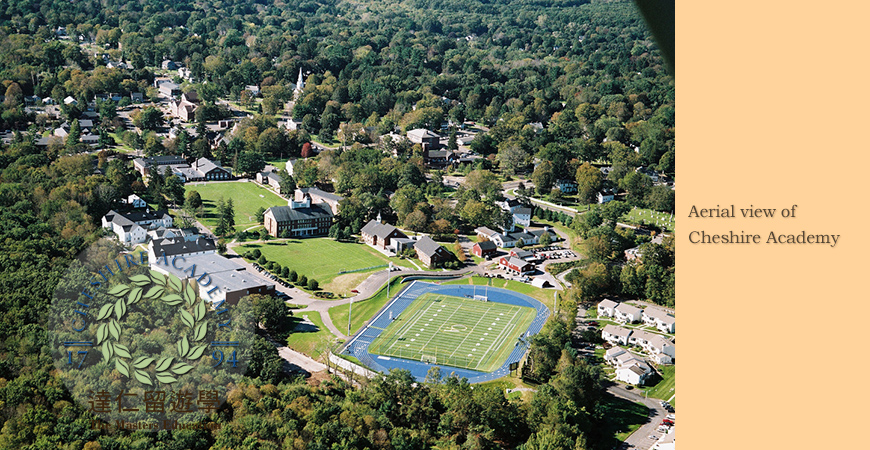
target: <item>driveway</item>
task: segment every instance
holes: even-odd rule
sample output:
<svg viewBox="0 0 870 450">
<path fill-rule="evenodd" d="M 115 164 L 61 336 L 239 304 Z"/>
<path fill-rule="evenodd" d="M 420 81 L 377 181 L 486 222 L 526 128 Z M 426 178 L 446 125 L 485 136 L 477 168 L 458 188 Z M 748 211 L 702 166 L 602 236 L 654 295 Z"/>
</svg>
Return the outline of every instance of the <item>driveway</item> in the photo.
<svg viewBox="0 0 870 450">
<path fill-rule="evenodd" d="M 631 446 L 626 448 L 647 450 L 651 448 L 663 433 L 656 431 L 661 421 L 669 414 L 665 409 L 661 407 L 659 399 L 647 398 L 627 390 L 619 384 L 607 387 L 607 391 L 613 395 L 634 402 L 639 402 L 647 405 L 650 409 L 650 414 L 647 422 L 626 439 L 624 442 Z M 650 436 L 655 436 L 655 439 L 650 439 Z"/>
</svg>

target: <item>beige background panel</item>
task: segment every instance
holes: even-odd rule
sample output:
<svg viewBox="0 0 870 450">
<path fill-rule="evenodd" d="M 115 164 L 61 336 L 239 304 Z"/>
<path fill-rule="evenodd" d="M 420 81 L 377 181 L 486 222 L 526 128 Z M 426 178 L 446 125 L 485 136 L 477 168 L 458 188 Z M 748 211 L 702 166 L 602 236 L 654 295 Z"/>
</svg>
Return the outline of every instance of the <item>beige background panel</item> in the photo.
<svg viewBox="0 0 870 450">
<path fill-rule="evenodd" d="M 867 204 L 870 142 L 865 138 L 870 111 L 865 92 L 870 76 L 868 24 L 870 7 L 858 2 L 681 2 L 677 3 L 677 46 L 679 147 L 677 208 L 679 343 L 680 443 L 682 449 L 767 449 L 870 448 L 867 420 L 870 401 L 866 378 L 870 365 L 865 355 L 870 335 L 870 305 L 867 246 L 870 215 Z M 743 231 L 751 233 L 798 233 L 841 234 L 838 245 L 690 245 L 687 233 L 701 229 L 711 232 Z M 779 209 L 798 204 L 796 219 L 688 219 L 691 206 L 712 207 L 716 204 Z"/>
</svg>

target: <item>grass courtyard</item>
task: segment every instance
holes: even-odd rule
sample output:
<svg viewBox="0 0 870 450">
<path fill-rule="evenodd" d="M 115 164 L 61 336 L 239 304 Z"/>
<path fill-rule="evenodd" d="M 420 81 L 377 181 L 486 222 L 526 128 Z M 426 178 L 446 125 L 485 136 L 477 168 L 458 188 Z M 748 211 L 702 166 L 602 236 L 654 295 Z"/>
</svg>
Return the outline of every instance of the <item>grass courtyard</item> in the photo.
<svg viewBox="0 0 870 450">
<path fill-rule="evenodd" d="M 260 224 L 256 214 L 258 208 L 268 209 L 269 207 L 286 205 L 286 201 L 271 191 L 253 182 L 218 182 L 198 183 L 194 182 L 185 185 L 185 192 L 196 190 L 202 198 L 204 211 L 203 215 L 197 219 L 213 232 L 218 223 L 217 207 L 218 201 L 221 197 L 225 200 L 232 199 L 235 213 L 235 228 L 237 232 Z"/>
<path fill-rule="evenodd" d="M 491 372 L 500 366 L 514 348 L 518 337 L 524 333 L 536 315 L 536 311 L 532 308 L 429 293 L 425 293 L 413 301 L 382 333 L 369 347 L 370 352 L 381 355 L 416 360 L 427 360 L 441 364 L 487 372 Z"/>
<path fill-rule="evenodd" d="M 242 253 L 258 248 L 268 261 L 273 261 L 311 279 L 316 279 L 323 290 L 337 294 L 347 294 L 371 273 L 376 270 L 384 270 L 384 268 L 366 269 L 372 267 L 384 266 L 392 262 L 396 265 L 400 265 L 399 259 L 391 259 L 363 244 L 336 241 L 330 238 L 308 238 L 302 239 L 274 240 L 262 243 L 245 244 L 236 248 L 236 252 Z M 340 274 L 340 272 L 367 269 L 359 272 Z"/>
</svg>

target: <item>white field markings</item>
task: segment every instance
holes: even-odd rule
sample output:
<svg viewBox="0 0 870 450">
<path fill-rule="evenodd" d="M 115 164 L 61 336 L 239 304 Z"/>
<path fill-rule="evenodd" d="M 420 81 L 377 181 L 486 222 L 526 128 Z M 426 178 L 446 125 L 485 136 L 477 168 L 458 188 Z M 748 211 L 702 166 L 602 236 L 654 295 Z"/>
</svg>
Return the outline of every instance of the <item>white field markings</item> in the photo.
<svg viewBox="0 0 870 450">
<path fill-rule="evenodd" d="M 480 323 L 483 319 L 487 317 L 487 313 L 485 310 L 480 316 L 478 320 L 472 328 L 470 332 L 466 334 L 465 338 L 458 344 L 454 350 L 450 355 L 451 358 L 454 357 L 455 353 L 461 349 L 464 345 L 468 338 L 473 334 L 474 334 L 474 330 L 477 330 Z M 458 309 L 457 310 L 461 309 L 461 305 Z M 479 365 L 479 360 L 478 363 Z"/>
<path fill-rule="evenodd" d="M 440 297 L 434 296 L 432 302 L 426 307 L 426 311 L 420 311 L 420 313 L 417 317 L 418 320 L 428 316 L 429 310 L 436 303 L 435 299 L 439 299 L 443 301 L 444 299 Z M 426 350 L 429 345 L 438 333 L 433 332 L 426 341 L 426 343 L 420 345 L 420 353 Z M 456 314 L 455 309 L 446 320 L 442 321 L 436 326 L 434 323 L 430 325 L 433 326 L 437 329 L 439 329 L 452 319 L 454 314 Z M 436 346 L 435 356 L 438 356 L 437 348 Z M 442 304 L 438 306 L 444 306 L 442 302 Z M 460 308 L 456 308 L 457 310 Z"/>
<path fill-rule="evenodd" d="M 387 349 L 388 351 L 392 351 L 396 344 L 403 338 L 405 338 L 405 334 L 409 331 L 412 330 L 416 323 L 423 315 L 419 313 L 413 318 L 415 319 L 409 321 L 402 326 L 393 337 L 392 341 Z M 434 300 L 428 302 L 427 310 L 434 302 Z M 391 354 L 390 356 L 395 356 L 395 354 Z"/>
<path fill-rule="evenodd" d="M 514 320 L 520 309 L 506 304 L 507 309 L 498 308 L 494 308 L 490 305 L 482 305 L 478 307 L 469 303 L 464 303 L 461 308 L 471 312 L 481 314 L 480 318 L 456 349 L 451 356 L 462 349 L 466 341 L 470 338 L 481 339 L 480 336 L 484 336 L 484 340 L 483 344 L 489 344 L 487 351 L 476 355 L 474 368 L 477 368 L 486 358 L 494 345 L 499 344 L 504 341 L 504 337 L 510 328 L 515 325 Z M 491 337 L 487 334 L 483 334 L 483 328 L 478 326 L 483 319 L 487 321 L 494 320 L 493 324 L 497 323 L 501 324 L 501 328 L 496 335 Z M 502 322 L 500 316 L 505 312 L 509 313 L 513 309 L 514 313 L 510 320 Z M 470 361 L 467 368 L 471 368 Z"/>
<path fill-rule="evenodd" d="M 509 329 L 513 329 L 515 324 L 514 319 L 515 321 L 517 314 L 522 310 L 519 308 L 515 308 L 514 314 L 508 322 L 511 326 L 505 325 L 501 332 L 499 334 L 497 339 L 490 344 L 490 346 L 484 354 L 489 355 L 492 350 L 493 345 L 499 342 L 499 347 L 502 345 L 506 345 L 505 339 L 507 339 L 507 333 Z M 475 368 L 479 367 L 480 363 L 482 362 L 483 358 L 481 358 Z M 504 333 L 506 337 L 502 338 L 502 333 Z"/>
</svg>

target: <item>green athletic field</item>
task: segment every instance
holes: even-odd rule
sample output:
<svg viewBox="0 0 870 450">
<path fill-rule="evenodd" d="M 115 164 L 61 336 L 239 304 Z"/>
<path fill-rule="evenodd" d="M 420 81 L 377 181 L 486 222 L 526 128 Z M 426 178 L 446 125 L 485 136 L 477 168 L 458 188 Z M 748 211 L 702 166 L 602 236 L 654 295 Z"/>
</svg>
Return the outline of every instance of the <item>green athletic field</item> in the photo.
<svg viewBox="0 0 870 450">
<path fill-rule="evenodd" d="M 200 222 L 213 231 L 218 223 L 217 204 L 221 196 L 224 200 L 233 199 L 235 224 L 236 231 L 240 231 L 257 226 L 260 222 L 256 215 L 256 211 L 261 207 L 267 209 L 273 206 L 284 206 L 288 202 L 269 190 L 253 182 L 192 182 L 185 185 L 185 191 L 197 190 L 202 198 L 204 209 L 204 215 L 199 218 Z"/>
<path fill-rule="evenodd" d="M 533 308 L 427 293 L 413 301 L 369 346 L 369 351 L 374 354 L 423 361 L 486 372 L 490 372 L 498 368 L 513 350 L 519 338 L 528 328 L 537 313 Z"/>
</svg>

